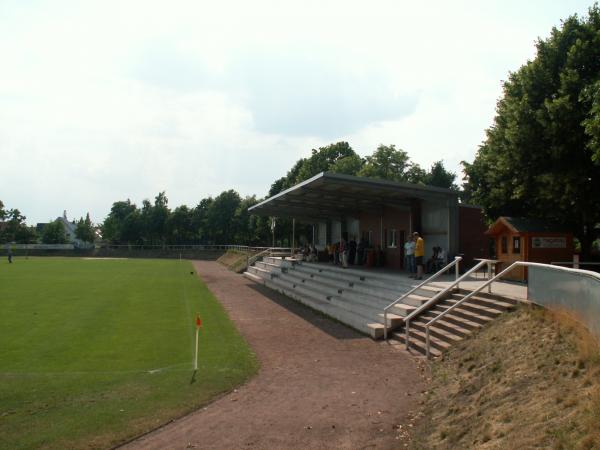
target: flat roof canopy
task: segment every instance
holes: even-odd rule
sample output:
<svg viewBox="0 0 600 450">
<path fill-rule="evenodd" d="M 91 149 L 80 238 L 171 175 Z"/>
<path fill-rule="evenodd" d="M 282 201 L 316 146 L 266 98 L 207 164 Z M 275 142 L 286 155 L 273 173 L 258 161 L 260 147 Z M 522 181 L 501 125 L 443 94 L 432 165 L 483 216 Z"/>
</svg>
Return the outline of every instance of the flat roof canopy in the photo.
<svg viewBox="0 0 600 450">
<path fill-rule="evenodd" d="M 385 206 L 402 207 L 410 206 L 412 199 L 457 203 L 458 193 L 449 189 L 361 177 L 325 172 L 323 172 L 311 178 L 265 200 L 249 209 L 253 214 L 265 216 L 286 217 L 316 221 L 334 217 L 352 216 L 362 212 L 381 213 Z"/>
</svg>

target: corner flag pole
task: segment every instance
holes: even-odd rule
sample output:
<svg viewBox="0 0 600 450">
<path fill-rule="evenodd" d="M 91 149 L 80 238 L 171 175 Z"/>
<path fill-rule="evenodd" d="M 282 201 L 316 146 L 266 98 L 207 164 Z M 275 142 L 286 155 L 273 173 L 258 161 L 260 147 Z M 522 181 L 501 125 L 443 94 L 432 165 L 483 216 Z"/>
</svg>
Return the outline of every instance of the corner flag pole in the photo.
<svg viewBox="0 0 600 450">
<path fill-rule="evenodd" d="M 196 328 L 195 343 L 194 364 L 194 370 L 198 370 L 198 354 L 199 334 L 199 330 L 202 325 L 202 322 L 200 318 L 199 314 L 197 314 L 196 321 Z"/>
</svg>

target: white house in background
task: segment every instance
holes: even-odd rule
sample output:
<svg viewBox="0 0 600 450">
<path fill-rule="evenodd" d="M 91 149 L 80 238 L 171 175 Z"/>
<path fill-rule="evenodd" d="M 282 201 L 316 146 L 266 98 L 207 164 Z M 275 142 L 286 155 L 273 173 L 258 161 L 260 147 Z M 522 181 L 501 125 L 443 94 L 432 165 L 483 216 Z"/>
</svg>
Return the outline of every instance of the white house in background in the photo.
<svg viewBox="0 0 600 450">
<path fill-rule="evenodd" d="M 83 243 L 83 242 L 76 238 L 76 234 L 75 231 L 77 226 L 75 221 L 70 222 L 67 218 L 67 213 L 65 209 L 62 217 L 58 217 L 57 220 L 63 223 L 68 243 L 74 243 L 75 245 Z"/>
<path fill-rule="evenodd" d="M 90 243 L 86 243 L 76 237 L 76 231 L 77 223 L 74 221 L 69 221 L 67 218 L 67 213 L 64 209 L 63 216 L 57 217 L 56 220 L 62 223 L 66 234 L 67 242 L 75 245 L 75 247 L 88 247 Z M 38 223 L 36 228 L 37 228 L 38 233 L 42 233 L 44 228 L 48 223 Z"/>
</svg>

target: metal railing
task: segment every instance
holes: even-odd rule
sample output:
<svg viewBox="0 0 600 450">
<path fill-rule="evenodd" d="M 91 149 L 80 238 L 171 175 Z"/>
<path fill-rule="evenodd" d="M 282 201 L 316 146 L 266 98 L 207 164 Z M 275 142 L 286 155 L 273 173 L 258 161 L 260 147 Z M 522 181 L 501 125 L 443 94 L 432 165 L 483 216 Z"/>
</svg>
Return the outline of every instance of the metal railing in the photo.
<svg viewBox="0 0 600 450">
<path fill-rule="evenodd" d="M 252 265 L 260 258 L 262 258 L 265 256 L 271 256 L 275 254 L 278 255 L 292 255 L 293 251 L 290 247 L 271 247 L 269 248 L 264 248 L 256 254 L 252 255 L 248 254 L 247 261 L 246 270 Z"/>
<path fill-rule="evenodd" d="M 536 266 L 549 267 L 545 264 L 520 261 L 516 261 L 493 277 L 490 277 L 487 281 L 470 293 L 461 299 L 453 305 L 432 319 L 425 325 L 426 333 L 426 356 L 428 360 L 430 357 L 430 327 L 447 314 L 480 292 L 485 288 L 488 287 L 488 292 L 491 293 L 491 287 L 493 282 L 510 272 L 519 266 L 527 267 Z M 560 268 L 563 270 L 578 271 L 577 269 Z M 552 267 L 559 268 L 558 266 L 549 266 Z"/>
<path fill-rule="evenodd" d="M 384 308 L 384 339 L 387 340 L 387 316 L 388 310 L 395 306 L 411 294 L 438 278 L 442 274 L 448 271 L 454 266 L 455 268 L 456 279 L 459 275 L 459 263 L 462 259 L 462 257 L 458 256 L 452 262 L 448 264 L 433 275 L 425 280 L 420 284 L 401 296 Z"/>
<path fill-rule="evenodd" d="M 441 299 L 442 299 L 450 292 L 454 289 L 459 289 L 460 283 L 470 277 L 473 273 L 478 271 L 482 267 L 486 265 L 488 266 L 488 278 L 491 278 L 491 267 L 494 260 L 482 260 L 466 272 L 461 276 L 456 278 L 455 281 L 432 297 L 418 308 L 415 310 L 404 319 L 406 336 L 405 341 L 407 351 L 410 346 L 410 321 L 415 317 L 434 306 Z M 427 348 L 427 352 L 429 352 L 429 348 Z"/>
</svg>

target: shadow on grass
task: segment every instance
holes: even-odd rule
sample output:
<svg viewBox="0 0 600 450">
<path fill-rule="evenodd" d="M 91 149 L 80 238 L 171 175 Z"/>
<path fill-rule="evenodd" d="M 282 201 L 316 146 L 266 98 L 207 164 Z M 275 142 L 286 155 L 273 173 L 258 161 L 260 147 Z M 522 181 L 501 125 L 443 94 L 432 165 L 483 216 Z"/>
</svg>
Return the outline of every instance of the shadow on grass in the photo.
<svg viewBox="0 0 600 450">
<path fill-rule="evenodd" d="M 311 308 L 267 287 L 253 283 L 248 286 L 258 292 L 263 296 L 314 326 L 331 336 L 337 339 L 361 339 L 367 336 L 334 319 L 327 316 L 321 312 Z"/>
</svg>

